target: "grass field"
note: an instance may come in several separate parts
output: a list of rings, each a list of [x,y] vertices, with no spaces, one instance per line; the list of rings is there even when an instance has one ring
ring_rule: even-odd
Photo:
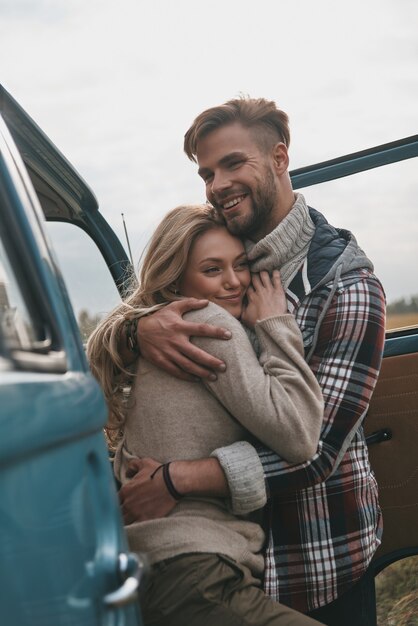
[[[378,626],[418,626],[418,556],[413,556],[402,560],[395,563],[384,570],[377,576],[376,581],[377,621]]]
[[[416,313],[412,313],[388,314],[387,317],[386,328],[389,329],[402,328],[404,327],[418,325],[418,312]]]

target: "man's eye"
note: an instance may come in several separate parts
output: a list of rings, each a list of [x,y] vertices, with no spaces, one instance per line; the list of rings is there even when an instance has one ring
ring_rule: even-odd
[[[238,159],[240,160],[235,160],[230,162],[229,165],[230,169],[233,169],[238,168],[241,164],[242,166],[243,161],[242,159]]]
[[[204,183],[207,184],[211,183],[211,182],[213,179],[213,174],[207,174],[203,176],[202,176]]]

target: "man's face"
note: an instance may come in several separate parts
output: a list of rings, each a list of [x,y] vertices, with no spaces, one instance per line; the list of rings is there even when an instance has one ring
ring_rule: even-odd
[[[236,122],[212,131],[197,143],[197,159],[199,167],[199,174],[205,182],[207,198],[223,217],[230,232],[241,237],[245,236],[258,241],[274,228],[274,213],[278,205],[278,195],[277,180],[272,157],[263,152],[253,136],[256,130],[250,130]]]

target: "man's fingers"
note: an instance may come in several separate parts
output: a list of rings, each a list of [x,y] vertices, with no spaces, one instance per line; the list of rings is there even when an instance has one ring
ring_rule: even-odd
[[[142,468],[142,466],[140,462],[136,460],[131,460],[128,464],[126,471],[126,477],[130,479],[134,477]]]
[[[216,375],[214,370],[221,371],[225,371],[225,366],[221,361],[216,360],[216,367],[214,360],[212,366],[207,368],[203,366],[198,363],[193,359],[188,358],[188,355],[178,354],[176,357],[176,365],[184,372],[188,373],[189,375],[198,379],[207,378],[211,379],[216,380]],[[199,354],[204,354],[206,357],[205,353],[200,352]]]
[[[180,359],[183,363],[183,358],[188,359],[188,372],[197,375],[207,377],[208,372],[215,371],[223,372],[227,368],[224,362],[218,358],[206,352],[192,343],[188,343],[181,347],[181,352]],[[204,371],[199,371],[199,375],[195,367],[203,368]],[[176,355],[176,364],[177,362],[177,357],[180,355]]]
[[[164,367],[164,371],[179,379],[186,381],[193,382],[199,382],[201,378],[190,374],[184,371],[173,362],[169,361],[165,361]]]
[[[121,504],[121,511],[122,515],[125,525],[128,525],[132,522],[131,517],[129,513],[126,509],[122,502]]]
[[[206,299],[186,298],[179,301],[170,304],[169,306],[178,311],[182,315],[187,312],[191,310],[196,310],[201,309],[207,306],[209,301]]]
[[[226,366],[224,362],[201,349],[189,342],[183,342],[176,346],[176,350],[172,350],[164,356],[156,355],[154,361],[157,366],[174,376],[183,380],[195,382],[203,378],[210,378],[214,376],[214,372],[222,372],[226,370]]]
[[[201,308],[207,306],[209,300],[202,300],[194,298],[188,298],[183,300],[171,303],[153,315],[143,319],[143,326],[138,339],[143,357],[147,359],[168,373],[180,379],[190,381],[203,378],[211,378],[213,371],[225,371],[225,365],[221,360],[207,353],[193,345],[190,341],[191,337],[205,337],[215,339],[227,340],[231,338],[231,332],[227,329],[201,323],[193,323],[183,319],[182,315],[188,311]]]
[[[124,501],[125,499],[125,495],[124,486],[122,486],[118,492],[118,498],[121,506],[123,506]]]
[[[209,324],[201,323],[187,323],[182,327],[184,332],[190,336],[206,337],[210,338],[221,339],[231,339],[231,333],[230,331],[220,327],[213,326]]]
[[[142,459],[138,458],[133,458],[128,462],[127,466],[129,470],[130,469],[135,470],[135,472],[138,472],[143,467],[143,463]]]

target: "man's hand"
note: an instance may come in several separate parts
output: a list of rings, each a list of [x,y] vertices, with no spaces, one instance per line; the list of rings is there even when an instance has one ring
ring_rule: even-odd
[[[154,475],[152,479],[151,476],[161,464],[153,459],[147,458],[130,460],[127,471],[127,476],[132,478],[119,490],[119,498],[121,505],[123,518],[126,525],[136,522],[145,521],[165,517],[175,506],[177,502],[169,493],[164,481],[162,469],[159,469]]]
[[[164,517],[170,513],[177,503],[168,491],[164,481],[162,468],[155,473],[153,478],[150,477],[161,464],[156,460],[149,458],[138,458],[129,462],[126,476],[132,479],[120,489],[119,495],[124,521],[126,525],[136,522],[145,521]],[[229,488],[223,471],[216,457],[192,461],[173,461],[170,465],[170,477],[177,491],[185,496],[192,496],[229,497]]]
[[[141,355],[148,360],[167,372],[180,379],[194,381],[204,378],[216,380],[216,371],[225,371],[226,366],[223,362],[190,343],[190,336],[196,336],[223,339],[229,339],[231,335],[230,331],[206,324],[198,324],[185,321],[182,317],[186,312],[207,306],[208,301],[188,298],[180,301],[171,303],[160,310],[148,316],[143,317],[138,320],[138,341]]]

